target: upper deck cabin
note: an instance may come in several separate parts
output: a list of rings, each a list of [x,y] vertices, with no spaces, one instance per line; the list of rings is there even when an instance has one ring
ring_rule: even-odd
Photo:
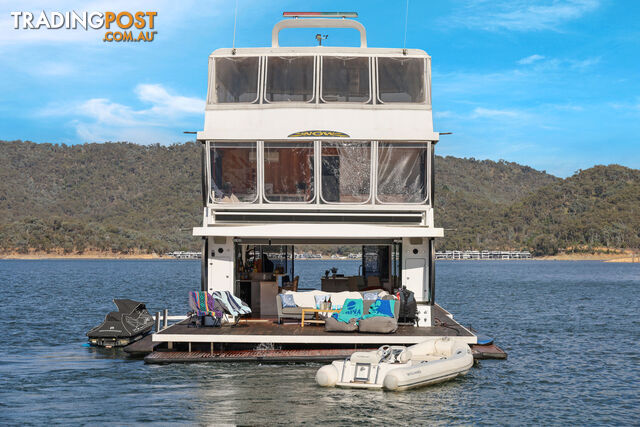
[[[274,27],[271,47],[257,48],[218,49],[209,56],[209,78],[204,130],[197,133],[205,148],[203,185],[207,188],[205,224],[256,222],[357,222],[406,224],[433,227],[432,197],[433,146],[440,137],[433,130],[431,103],[430,57],[423,50],[366,48],[366,33],[360,22],[344,19],[294,19],[281,21]],[[279,47],[280,29],[292,27],[350,27],[361,32],[361,47]]]

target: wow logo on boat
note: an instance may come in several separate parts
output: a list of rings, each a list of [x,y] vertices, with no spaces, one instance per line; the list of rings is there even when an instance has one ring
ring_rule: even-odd
[[[104,33],[103,42],[152,42],[156,36],[155,25],[156,11],[137,11],[133,12],[125,11],[116,12],[108,11],[103,12],[99,11],[88,12],[66,11],[67,12],[55,11],[47,12],[43,10],[35,13],[30,11],[15,11],[9,12],[13,19],[13,28],[20,31],[75,30],[108,30]]]

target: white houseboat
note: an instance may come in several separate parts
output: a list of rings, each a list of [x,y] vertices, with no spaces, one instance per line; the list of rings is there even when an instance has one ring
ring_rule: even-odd
[[[452,315],[436,304],[434,239],[443,237],[443,229],[434,226],[434,149],[440,135],[433,128],[431,97],[431,57],[420,49],[368,48],[365,28],[347,13],[327,14],[299,13],[274,25],[270,47],[218,49],[209,56],[209,77],[204,129],[196,134],[202,148],[203,223],[192,232],[203,239],[202,272],[202,291],[230,291],[252,307],[251,319],[234,328],[189,328],[181,323],[154,333],[153,343],[164,343],[170,349],[203,347],[207,349],[250,348],[266,344],[275,349],[307,348],[312,349],[351,349],[390,344],[407,345],[421,342],[427,337],[448,337],[475,345],[476,335],[455,321]],[[383,289],[392,294],[402,286],[413,292],[418,303],[418,323],[399,326],[395,333],[387,334],[325,332],[323,327],[279,318],[278,295],[295,281],[295,245],[358,245],[362,247],[362,266],[357,277],[326,276],[322,281],[321,289],[334,292],[348,290]],[[360,32],[360,47],[281,47],[279,41],[280,30],[299,28],[349,28]],[[297,291],[302,293],[307,284],[299,282]]]

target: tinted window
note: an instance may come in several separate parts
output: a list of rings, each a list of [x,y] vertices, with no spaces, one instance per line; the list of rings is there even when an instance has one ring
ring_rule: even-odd
[[[322,100],[326,102],[365,102],[369,100],[370,96],[369,73],[369,59],[360,57],[323,57],[322,64]]]
[[[256,143],[247,144],[212,143],[210,157],[211,167],[211,185],[214,201],[224,203],[252,202],[257,199],[257,180]]]
[[[264,193],[267,200],[273,202],[308,202],[314,198],[314,179],[313,175],[314,151],[313,143],[265,143],[264,150]]]
[[[424,144],[379,143],[378,155],[377,200],[383,203],[424,203],[427,198],[427,182],[428,146]]]
[[[267,60],[267,70],[265,96],[266,100],[270,102],[306,102],[313,99],[314,57],[269,57]]]
[[[322,142],[322,197],[325,202],[346,203],[362,203],[367,201],[370,196],[370,142]]]
[[[215,58],[215,91],[217,103],[230,103],[245,102],[249,103],[257,101],[258,97],[259,58],[255,57],[234,57],[232,58]]]
[[[377,59],[378,81],[378,97],[380,101],[389,103],[394,102],[417,103],[421,103],[425,102],[425,60],[421,58],[387,58],[381,57]]]

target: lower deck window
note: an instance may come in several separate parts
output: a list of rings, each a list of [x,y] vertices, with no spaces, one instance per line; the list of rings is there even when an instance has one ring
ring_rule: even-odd
[[[266,200],[270,202],[310,202],[315,198],[314,177],[314,147],[312,142],[304,143],[284,143],[265,143],[264,148],[264,195]]]
[[[212,195],[214,202],[225,203],[254,202],[257,198],[257,170],[256,143],[212,143],[210,152],[211,180]]]
[[[371,164],[370,160],[371,144],[367,142],[322,142],[322,200],[329,203],[364,203],[370,199],[370,172]]]
[[[376,197],[379,202],[396,204],[401,203],[426,203],[428,192],[428,144],[388,143],[379,143],[378,156],[377,193]]]

